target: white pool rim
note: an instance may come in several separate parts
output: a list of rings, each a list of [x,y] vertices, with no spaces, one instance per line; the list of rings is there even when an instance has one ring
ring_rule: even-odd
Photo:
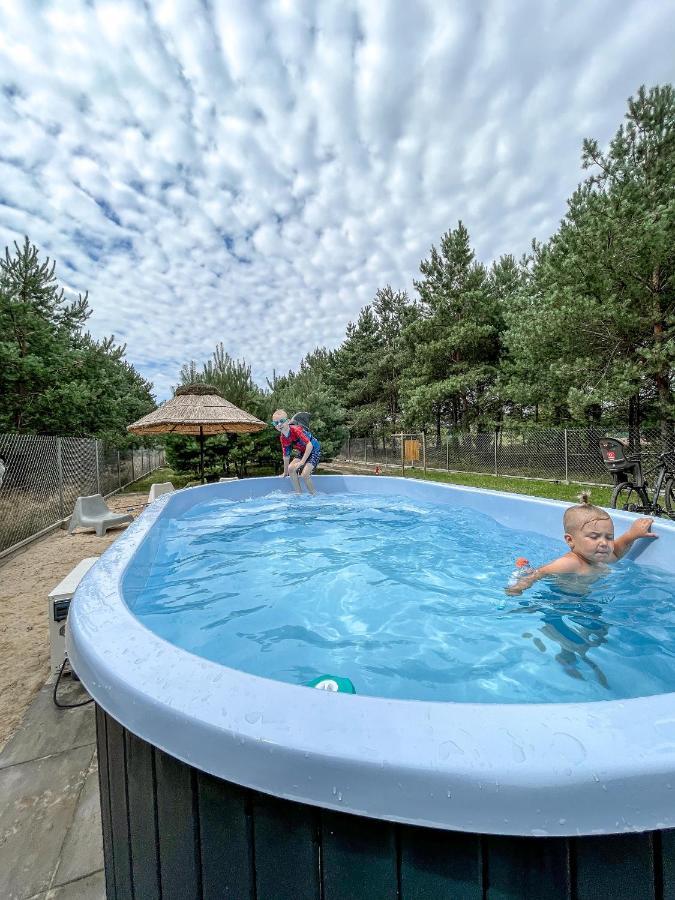
[[[448,829],[491,834],[557,836],[618,833],[675,827],[675,693],[626,700],[580,703],[504,704],[410,701],[320,691],[259,677],[206,660],[167,642],[146,627],[128,610],[120,583],[130,561],[159,518],[180,515],[195,504],[217,497],[241,500],[291,488],[287,479],[261,478],[199,487],[160,496],[111,546],[80,583],[69,612],[67,646],[72,665],[97,703],[130,731],[185,763],[224,779],[283,798],[380,819]],[[567,503],[401,478],[364,476],[315,476],[317,490],[328,493],[383,493],[475,508],[512,527],[561,538],[561,517]],[[657,519],[658,541],[640,541],[629,554],[640,564],[675,571],[675,524]],[[620,532],[635,516],[611,511]]]

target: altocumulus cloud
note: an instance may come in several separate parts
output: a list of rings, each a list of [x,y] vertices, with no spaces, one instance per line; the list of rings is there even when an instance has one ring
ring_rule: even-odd
[[[504,252],[523,253],[532,238],[545,239],[554,231],[580,175],[580,144],[585,135],[608,141],[625,112],[625,100],[641,85],[674,80],[675,18],[668,2],[456,0],[452,2],[315,0],[110,0],[4,0],[0,5],[0,238],[3,247],[26,234],[56,261],[60,281],[71,291],[89,290],[94,312],[90,327],[98,337],[111,332],[128,345],[128,356],[165,398],[182,362],[206,359],[219,339],[231,354],[251,362],[257,380],[296,365],[316,345],[336,346],[348,323],[385,283],[408,289],[430,247],[460,217],[466,222],[480,259],[488,263]]]

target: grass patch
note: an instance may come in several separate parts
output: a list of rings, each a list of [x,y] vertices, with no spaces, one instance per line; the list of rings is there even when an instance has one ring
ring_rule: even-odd
[[[142,478],[122,488],[121,493],[129,493],[148,492],[152,484],[166,482],[170,481],[176,489],[199,483],[198,479],[195,480],[194,475],[183,475],[177,474],[169,467],[165,467],[157,470]]]
[[[588,492],[593,503],[602,506],[609,506],[612,491],[612,487],[582,485],[577,483],[566,484],[561,482],[538,481],[522,478],[497,476],[484,474],[434,472],[428,471],[426,477],[422,470],[407,470],[406,477],[474,487],[573,502],[577,502],[581,491]]]
[[[198,474],[194,473],[182,474],[175,473],[170,467],[164,467],[122,488],[121,493],[135,493],[148,491],[153,483],[171,482],[176,489],[197,485],[201,484]],[[273,467],[254,467],[249,467],[248,477],[254,477],[271,476],[275,474]]]
[[[429,469],[425,477],[422,469],[406,469],[406,477],[429,481],[475,487],[572,502],[577,501],[581,491],[588,491],[593,503],[602,506],[609,506],[612,488],[603,486],[589,486],[576,483],[567,484],[560,482],[541,481],[522,478],[497,476],[485,474],[455,473]],[[171,468],[167,467],[158,470],[122,489],[122,493],[147,492],[153,483],[171,481],[176,489],[192,485],[199,484],[199,479],[192,474],[185,475],[175,474]],[[275,474],[271,467],[252,467],[249,472],[249,477],[271,476]],[[385,469],[382,474],[397,475],[396,470]],[[321,466],[316,474],[322,474]],[[344,466],[346,470],[352,467]],[[323,469],[324,474],[329,470]]]
[[[588,492],[593,503],[602,506],[609,506],[613,486],[589,486],[584,484],[537,480],[524,478],[497,476],[486,474],[451,472],[429,469],[425,477],[424,470],[407,468],[404,477],[450,484],[480,488],[572,502],[577,502],[582,491]],[[338,463],[331,463],[331,469],[360,474],[373,474],[373,468],[366,469],[362,466]],[[383,475],[400,476],[400,469],[386,467],[382,471]]]

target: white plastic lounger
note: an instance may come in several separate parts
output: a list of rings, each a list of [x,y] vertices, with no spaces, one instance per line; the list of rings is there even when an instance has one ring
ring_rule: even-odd
[[[103,536],[109,528],[133,522],[133,516],[127,513],[115,513],[109,509],[102,495],[97,494],[92,496],[78,497],[68,525],[68,533],[72,534],[76,527],[95,529],[97,536]]]
[[[238,480],[238,476],[235,476],[231,477],[223,477],[219,478],[219,483],[228,482],[235,480]]]
[[[173,492],[175,489],[171,482],[165,482],[163,483],[153,483],[150,488],[148,499],[148,503],[152,503],[158,497],[166,493]]]

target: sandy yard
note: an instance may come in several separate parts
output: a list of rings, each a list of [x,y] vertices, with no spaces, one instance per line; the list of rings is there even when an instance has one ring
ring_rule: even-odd
[[[63,530],[57,530],[27,546],[0,563],[0,750],[4,745],[19,723],[32,698],[49,677],[49,661],[50,657],[47,598],[50,591],[85,557],[100,555],[126,528],[110,530],[105,537],[99,538],[92,532],[78,530],[73,536]],[[115,496],[108,498],[108,505],[115,511],[129,511],[135,516],[141,514],[148,493]]]

